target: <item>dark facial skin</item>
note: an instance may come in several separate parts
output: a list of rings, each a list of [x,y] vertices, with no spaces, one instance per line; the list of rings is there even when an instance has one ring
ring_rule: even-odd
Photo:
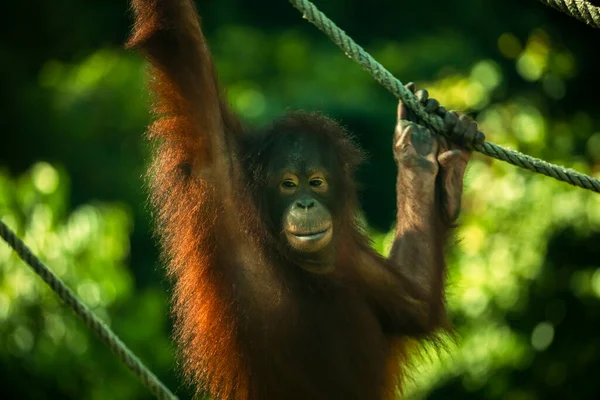
[[[335,229],[334,204],[337,177],[333,154],[317,137],[306,135],[296,135],[288,134],[275,146],[279,149],[269,163],[268,208],[274,226],[279,232],[292,260],[302,268],[310,272],[320,274],[332,272],[334,254],[333,237]]]

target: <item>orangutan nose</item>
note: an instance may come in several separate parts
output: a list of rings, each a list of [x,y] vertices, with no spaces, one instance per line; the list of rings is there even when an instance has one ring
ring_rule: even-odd
[[[313,199],[301,199],[296,202],[296,204],[297,206],[304,209],[308,209],[314,206],[315,202]]]

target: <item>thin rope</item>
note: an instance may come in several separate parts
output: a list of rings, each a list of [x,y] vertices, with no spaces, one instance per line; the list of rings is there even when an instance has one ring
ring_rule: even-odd
[[[538,0],[541,2],[589,25],[595,28],[600,28],[600,7],[592,4],[586,0]]]
[[[142,382],[159,400],[177,400],[177,398],[137,357],[118,337],[114,332],[85,305],[79,299],[66,285],[63,281],[38,259],[26,245],[11,229],[0,220],[0,235],[14,250],[22,260],[26,263],[55,291],[65,304],[71,308],[75,313],[110,349]]]
[[[320,11],[309,0],[290,0],[293,6],[299,10],[307,20],[313,24],[342,49],[347,56],[359,64],[390,92],[405,103],[416,115],[435,131],[445,133],[443,119],[436,114],[427,112],[425,108],[405,86],[333,22]],[[600,180],[568,168],[562,167],[492,143],[485,142],[470,145],[473,149],[491,157],[504,161],[522,168],[530,170],[579,187],[600,193]]]

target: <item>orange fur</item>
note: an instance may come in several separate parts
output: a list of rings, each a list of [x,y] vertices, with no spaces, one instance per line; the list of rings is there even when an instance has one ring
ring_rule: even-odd
[[[382,259],[370,247],[367,239],[356,225],[356,204],[351,171],[361,156],[339,127],[328,119],[312,114],[297,114],[288,117],[281,123],[314,131],[331,141],[343,171],[344,207],[335,229],[337,240],[336,272],[327,276],[315,277],[303,272],[282,256],[265,228],[261,209],[240,160],[240,143],[249,137],[228,108],[219,88],[210,55],[192,0],[134,0],[135,26],[128,46],[139,50],[151,63],[156,119],[149,132],[149,137],[156,145],[154,160],[148,174],[157,228],[169,274],[175,284],[173,298],[176,336],[182,356],[185,377],[199,389],[219,399],[237,400],[306,399],[392,399],[401,379],[401,366],[406,365],[405,336],[426,337],[444,321],[439,318],[432,322],[429,315],[442,315],[429,307],[443,307],[443,289],[438,289],[443,278],[443,262],[432,267],[435,293],[424,291],[395,261]]]

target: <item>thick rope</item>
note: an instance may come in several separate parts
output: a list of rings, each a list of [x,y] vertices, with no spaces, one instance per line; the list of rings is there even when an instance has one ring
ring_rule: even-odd
[[[143,383],[159,400],[177,400],[177,398],[135,355],[116,335],[112,330],[78,299],[76,295],[66,286],[64,282],[37,258],[25,244],[0,220],[0,236],[12,247],[22,260],[30,266],[58,295],[75,313],[110,349]]]
[[[290,0],[293,6],[299,10],[305,18],[323,32],[336,44],[342,49],[347,56],[358,63],[367,71],[381,84],[404,103],[422,120],[435,131],[445,133],[443,119],[436,114],[427,112],[425,108],[407,88],[360,46],[355,42],[340,28],[320,11],[309,0]],[[568,183],[572,185],[600,193],[600,180],[594,178],[571,169],[565,168],[489,142],[471,144],[472,148],[484,154],[509,163]]]
[[[600,7],[596,6],[585,0],[538,0],[541,2],[564,13],[585,23],[595,28],[600,28]]]

